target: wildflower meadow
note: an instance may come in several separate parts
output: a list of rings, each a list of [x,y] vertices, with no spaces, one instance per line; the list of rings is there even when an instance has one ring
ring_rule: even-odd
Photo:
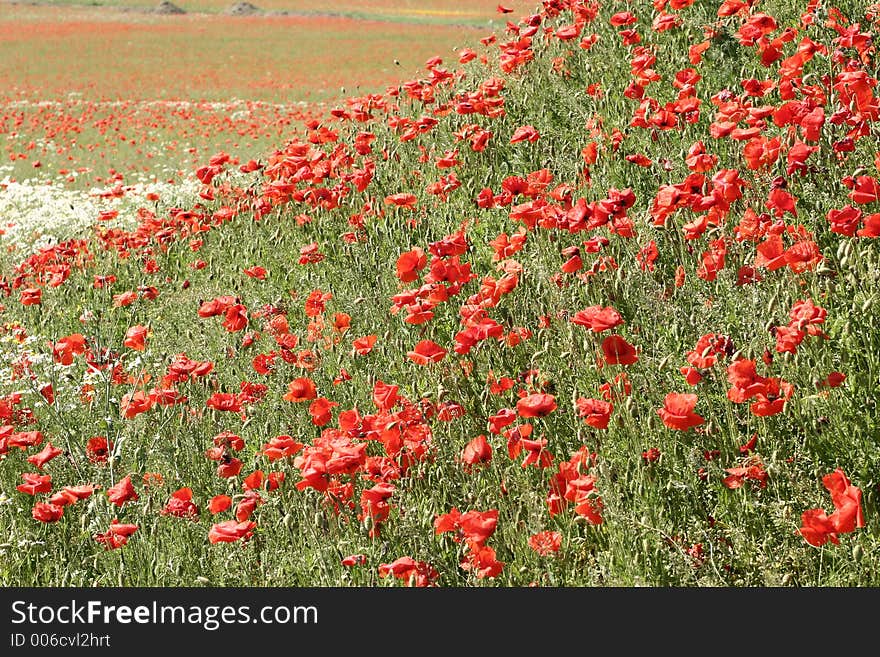
[[[0,582],[5,586],[52,587],[871,587],[880,585],[880,91],[877,87],[880,5],[853,0],[550,0],[510,3],[357,1],[346,2],[337,15],[311,15],[305,3],[273,1],[260,16],[229,16],[211,0],[178,16],[56,3],[1,6],[0,59],[11,63],[26,45],[40,62],[2,67],[0,199]],[[205,46],[172,75],[150,59],[191,39]],[[139,41],[144,60],[126,65],[126,43]],[[99,54],[107,59],[104,79],[90,67]],[[61,67],[68,45],[81,55]]]

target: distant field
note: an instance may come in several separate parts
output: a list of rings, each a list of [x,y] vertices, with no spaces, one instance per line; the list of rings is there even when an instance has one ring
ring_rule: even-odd
[[[461,0],[346,0],[317,3],[310,0],[257,0],[249,3],[266,12],[286,12],[313,15],[325,14],[352,15],[388,20],[411,22],[470,23],[485,27],[489,21],[506,21],[507,17],[499,14],[495,3]],[[136,9],[152,9],[159,5],[160,0],[45,0],[39,5],[58,6],[90,6],[103,8]],[[180,0],[173,3],[188,13],[223,13],[235,4],[237,0]],[[517,17],[523,12],[531,12],[539,3],[523,0],[502,3],[518,13],[510,13],[511,17]]]
[[[157,16],[111,12],[106,9],[4,6],[0,26],[0,86],[5,94],[37,93],[42,100],[76,91],[98,99],[151,99],[226,100],[233,98],[273,101],[321,100],[340,95],[344,85],[350,94],[356,85],[376,91],[386,83],[415,73],[428,57],[439,55],[453,56],[452,49],[476,42],[484,31],[438,24],[409,24],[330,17],[274,16],[237,17],[218,15]]]
[[[474,44],[492,29],[502,29],[507,19],[496,11],[497,3],[440,1],[395,3],[351,0],[321,7],[338,15],[315,15],[315,3],[287,0],[256,3],[261,9],[313,13],[308,15],[227,16],[221,12],[233,3],[210,0],[179,4],[191,12],[212,10],[212,14],[161,15],[118,8],[159,5],[138,0],[122,0],[103,6],[75,6],[67,1],[35,5],[0,3],[0,135],[3,139],[0,173],[16,180],[39,178],[88,187],[119,175],[170,179],[192,170],[220,149],[244,158],[259,157],[286,140],[293,124],[310,114],[308,109],[349,96],[383,91],[387,85],[422,75],[425,61],[436,55],[455,60],[455,49]]]

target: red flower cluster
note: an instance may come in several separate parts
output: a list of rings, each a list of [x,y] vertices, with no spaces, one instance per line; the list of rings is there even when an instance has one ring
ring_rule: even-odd
[[[467,549],[465,557],[460,566],[465,570],[471,571],[479,578],[497,577],[502,571],[504,563],[497,560],[495,550],[485,544],[496,530],[498,519],[498,510],[459,512],[457,508],[453,507],[450,512],[436,516],[434,523],[434,530],[437,535],[449,532],[453,532],[453,540],[457,542],[464,542]]]
[[[839,534],[848,533],[865,526],[861,503],[861,489],[852,485],[842,470],[838,468],[823,477],[823,484],[830,493],[835,510],[829,517],[823,509],[809,509],[802,514],[802,526],[798,531],[810,545],[820,547],[830,540],[834,544],[839,544]]]

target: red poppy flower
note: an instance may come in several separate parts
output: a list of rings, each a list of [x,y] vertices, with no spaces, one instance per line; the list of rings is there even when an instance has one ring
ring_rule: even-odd
[[[851,191],[848,196],[854,203],[861,204],[866,204],[874,202],[880,199],[880,182],[871,176],[861,175],[854,178],[850,185]]]
[[[632,163],[645,168],[652,166],[654,162],[650,158],[643,154],[633,154],[625,156],[625,160]]]
[[[224,453],[226,448],[236,451],[241,451],[245,446],[244,440],[238,435],[230,431],[224,431],[214,436],[212,443],[220,449],[220,457]]]
[[[263,446],[262,452],[270,462],[286,457],[292,457],[298,453],[305,445],[297,441],[287,434],[274,437]]]
[[[222,411],[233,412],[237,413],[242,410],[241,401],[238,395],[231,393],[220,393],[218,392],[211,395],[206,402],[207,407],[215,410]]]
[[[333,329],[338,333],[342,334],[349,330],[351,321],[351,316],[346,313],[335,313],[333,320]]]
[[[113,443],[108,441],[104,436],[94,436],[88,440],[86,447],[86,453],[90,461],[94,463],[102,463],[106,462],[113,447]]]
[[[261,266],[256,265],[249,268],[242,270],[248,276],[259,280],[263,280],[267,277],[268,273],[266,269]]]
[[[439,573],[431,566],[426,562],[417,561],[410,557],[406,556],[398,559],[390,563],[384,563],[379,565],[378,570],[379,577],[385,577],[391,575],[405,582],[407,586],[416,587],[432,587],[439,577]]]
[[[237,476],[240,472],[243,466],[242,460],[232,457],[227,457],[222,459],[216,470],[217,475],[222,478],[231,478]]]
[[[385,197],[384,202],[389,205],[393,205],[410,209],[414,209],[417,202],[417,198],[414,194],[408,193],[397,193]]]
[[[44,523],[50,523],[59,521],[62,518],[64,510],[63,506],[59,506],[51,503],[44,503],[40,502],[35,504],[32,510],[32,516],[34,519]]]
[[[696,44],[691,45],[688,50],[688,55],[690,63],[695,66],[701,63],[702,55],[710,46],[712,42],[707,40]]]
[[[708,154],[702,141],[698,141],[691,145],[687,153],[686,164],[691,171],[700,173],[710,171],[717,163],[719,159],[717,155]]]
[[[502,429],[516,421],[516,412],[512,409],[508,408],[504,408],[488,418],[489,432],[496,434],[500,434]]]
[[[26,483],[17,485],[16,489],[21,492],[30,495],[36,495],[39,493],[46,493],[50,492],[52,487],[51,480],[51,475],[42,475],[35,473],[22,473],[22,479]]]
[[[138,525],[120,523],[115,517],[109,527],[107,532],[93,536],[96,541],[103,544],[107,550],[120,548],[126,544],[130,536],[137,531]]]
[[[686,381],[689,385],[694,386],[698,384],[703,378],[703,376],[697,368],[686,366],[680,368],[680,373],[684,376]]]
[[[192,500],[193,493],[191,489],[185,487],[174,492],[166,504],[160,512],[163,515],[169,515],[177,517],[195,519],[199,512],[198,508]]]
[[[520,416],[525,418],[542,417],[547,416],[557,408],[557,404],[554,396],[546,393],[535,393],[521,398],[517,403],[517,412]]]
[[[352,554],[354,555],[349,555],[340,560],[341,565],[348,567],[352,567],[358,565],[362,565],[366,564],[366,555],[362,554]]]
[[[802,526],[798,531],[810,545],[821,546],[830,540],[833,544],[839,544],[838,533],[848,533],[865,526],[861,505],[861,489],[852,485],[842,470],[838,468],[831,473],[823,477],[823,484],[831,494],[835,510],[829,517],[822,509],[809,509],[802,514]]]
[[[478,511],[474,510],[461,514],[458,520],[458,528],[471,549],[474,545],[482,545],[490,538],[497,528],[498,518],[498,511],[494,509],[486,511]]]
[[[427,365],[438,362],[443,359],[448,352],[444,349],[432,341],[425,339],[416,344],[413,350],[407,352],[407,357],[418,365]]]
[[[498,511],[494,509],[486,511],[479,511],[473,510],[462,514],[454,507],[449,513],[438,515],[434,520],[435,534],[440,534],[448,532],[454,532],[456,542],[465,541],[472,547],[484,544],[496,530],[498,518]]]
[[[471,571],[479,578],[484,578],[497,577],[503,571],[504,562],[498,561],[496,557],[496,551],[491,547],[480,544],[471,547],[464,560],[460,564],[463,569]]]
[[[40,431],[12,432],[13,425],[4,425],[0,431],[0,435],[6,436],[6,443],[7,447],[17,447],[23,450],[29,447],[35,447],[42,443],[44,437]],[[0,408],[6,405],[1,399],[0,401]]]
[[[775,350],[780,353],[788,352],[793,354],[797,352],[797,348],[807,335],[806,332],[791,326],[778,326],[774,328],[776,340]]]
[[[596,334],[623,324],[623,319],[619,313],[612,307],[604,307],[598,306],[592,306],[576,313],[571,317],[571,322],[588,328]]]
[[[840,372],[833,371],[823,380],[817,384],[819,388],[827,387],[834,388],[841,386],[846,379],[846,375]]]
[[[458,527],[458,522],[461,514],[455,506],[448,513],[437,515],[434,520],[434,530],[436,535],[453,531],[457,531]],[[457,536],[455,540],[459,540]]]
[[[20,301],[23,306],[41,305],[41,298],[42,290],[39,288],[24,288],[20,294]]]
[[[377,336],[373,334],[357,338],[353,342],[353,353],[359,355],[366,355],[372,350],[377,340]]]
[[[819,336],[824,335],[818,326],[826,321],[827,315],[827,309],[815,305],[811,299],[796,301],[792,307],[789,314],[790,320],[789,325],[798,329],[806,329],[809,334],[813,336]]]
[[[764,380],[765,387],[763,391],[757,394],[755,399],[750,406],[750,411],[755,415],[761,417],[776,415],[783,411],[785,403],[792,397],[794,388],[791,384],[778,378],[772,377]]]
[[[133,291],[127,291],[125,292],[113,295],[112,302],[114,307],[124,307],[133,304],[137,299],[137,293]]]
[[[459,64],[465,64],[471,61],[477,57],[477,53],[469,48],[462,48],[459,52]]]
[[[830,517],[837,532],[846,533],[865,526],[864,518],[861,506],[861,500],[862,492],[858,487],[852,486],[849,480],[842,470],[838,468],[823,477],[823,484],[831,495],[835,511]]]
[[[309,405],[309,413],[313,424],[317,426],[324,426],[330,422],[332,418],[332,413],[331,409],[339,405],[337,402],[331,401],[324,397],[318,397]]]
[[[548,556],[559,551],[562,541],[562,536],[560,532],[554,531],[542,531],[530,536],[528,540],[529,547],[542,556]]]
[[[677,430],[686,430],[703,423],[705,418],[693,412],[698,400],[697,395],[686,393],[670,393],[665,396],[663,408],[658,409],[658,413],[667,427]]]
[[[781,235],[775,234],[767,237],[767,239],[756,247],[757,254],[754,265],[756,267],[764,267],[771,271],[784,267],[787,263],[787,258]]]
[[[228,308],[235,305],[236,301],[235,297],[228,295],[223,295],[202,303],[197,311],[198,317],[205,318],[216,316],[225,313]]]
[[[609,22],[612,26],[617,27],[631,25],[637,22],[639,20],[635,15],[628,11],[622,11],[612,15]]]
[[[606,401],[581,397],[576,400],[576,407],[578,415],[583,418],[586,424],[597,429],[606,429],[609,423],[611,414],[613,410],[613,405]]]
[[[808,168],[806,161],[812,154],[820,150],[818,146],[810,146],[798,140],[788,150],[786,154],[786,159],[787,165],[786,172],[789,176],[796,172],[800,172],[803,175],[807,174]]]
[[[132,484],[130,476],[126,476],[106,491],[108,499],[117,506],[121,506],[125,503],[131,501],[137,501],[139,497]]]
[[[811,545],[816,547],[820,547],[829,541],[837,545],[840,542],[833,523],[823,510],[817,508],[804,511],[801,518],[802,524],[801,528],[798,530],[802,537]]]
[[[880,213],[875,213],[870,215],[865,216],[863,222],[863,227],[856,232],[859,237],[874,238],[880,237]]]
[[[137,525],[125,523],[120,523],[118,519],[114,517],[109,526],[109,531],[117,535],[122,536],[129,537],[138,530]]]
[[[305,302],[304,307],[306,316],[311,318],[316,317],[324,312],[326,308],[326,303],[333,298],[333,293],[325,293],[319,289],[315,289],[310,293]]]
[[[372,398],[375,405],[381,411],[388,411],[398,402],[398,386],[386,384],[378,380],[374,386]]]
[[[41,470],[49,461],[63,453],[63,450],[52,445],[51,442],[47,442],[44,448],[38,453],[30,456],[26,460]]]
[[[226,495],[217,495],[212,498],[209,503],[209,511],[215,515],[224,511],[230,508],[232,503],[232,498]]]
[[[149,329],[146,327],[141,325],[137,325],[127,329],[123,345],[131,349],[141,351],[145,351],[145,341],[149,333]]]
[[[554,456],[546,449],[548,442],[547,438],[531,439],[533,428],[531,424],[522,424],[503,433],[507,440],[508,453],[511,458],[515,458],[525,449],[526,455],[521,464],[522,469],[532,465],[540,469],[548,467],[552,464]]]
[[[727,393],[728,399],[735,403],[742,403],[766,391],[767,385],[767,379],[757,374],[755,360],[739,359],[727,367],[727,378],[732,387]]]
[[[748,168],[754,170],[765,168],[769,168],[775,163],[779,156],[781,149],[781,141],[778,136],[771,139],[758,135],[747,142],[743,150],[743,157],[746,162]]]
[[[379,527],[388,517],[391,507],[387,500],[395,493],[396,487],[390,483],[380,482],[373,487],[362,492],[360,501],[361,511],[357,517],[362,523],[368,520],[372,523],[369,534],[372,539],[379,535]]]
[[[601,344],[602,349],[606,363],[610,365],[618,364],[623,365],[631,365],[638,361],[638,354],[636,348],[619,335],[614,334],[605,338]]]
[[[300,249],[300,256],[297,263],[301,265],[312,264],[320,262],[325,259],[325,255],[319,251],[319,246],[316,241],[305,246]]]
[[[703,369],[708,369],[715,365],[719,357],[722,357],[734,351],[733,342],[726,336],[721,334],[709,333],[701,336],[698,340],[694,348],[686,354],[686,358],[689,364],[696,368]]]
[[[91,496],[96,488],[94,484],[87,484],[78,486],[66,486],[51,496],[48,501],[51,505],[64,506],[74,504],[79,500],[86,499]]]
[[[481,434],[469,442],[465,447],[460,458],[466,466],[473,466],[490,462],[492,458],[492,448],[485,435]]]
[[[661,453],[659,449],[655,447],[652,447],[644,451],[643,451],[641,455],[644,462],[647,464],[653,463],[659,460],[661,456]]]
[[[316,387],[313,381],[307,377],[302,377],[292,380],[288,385],[288,392],[283,397],[284,401],[299,402],[315,399],[317,395]]]
[[[235,520],[230,520],[219,523],[213,525],[209,531],[208,538],[211,544],[215,544],[219,542],[234,542],[240,540],[246,540],[251,537],[256,525],[254,521],[239,522]]]
[[[248,325],[248,315],[246,307],[241,304],[236,304],[227,308],[225,312],[225,318],[221,325],[229,332],[237,332],[242,330]]]
[[[244,497],[240,500],[236,507],[234,515],[236,521],[241,523],[249,520],[257,507],[263,503],[263,500],[257,492],[253,490],[247,490]],[[251,475],[251,480],[256,479]],[[256,478],[261,480],[262,476]],[[255,480],[251,483],[257,483]]]
[[[740,446],[739,450],[741,454],[747,454],[752,451],[754,451],[757,444],[758,434],[756,433],[751,436],[751,438],[745,444]]]
[[[768,209],[773,210],[776,217],[781,217],[787,212],[797,217],[796,203],[797,199],[791,194],[779,187],[773,187],[768,194],[768,199],[765,204]]]
[[[831,227],[831,231],[845,236],[854,236],[861,225],[862,211],[849,205],[841,209],[830,209],[826,215]]]
[[[122,398],[120,402],[120,409],[126,419],[132,419],[142,413],[149,411],[152,407],[154,403],[147,394],[140,390],[133,393],[126,393]]]
[[[530,125],[525,125],[516,129],[510,140],[511,145],[519,142],[528,141],[533,143],[540,139],[540,135],[534,127]]]
[[[82,334],[76,333],[64,337],[59,340],[52,346],[53,360],[63,365],[69,365],[73,363],[74,356],[86,353],[87,350],[85,337]]]
[[[725,468],[725,472],[729,475],[722,480],[723,485],[730,489],[736,489],[742,487],[746,480],[748,479],[757,481],[760,488],[765,488],[769,476],[762,463],[758,462],[744,467]]]

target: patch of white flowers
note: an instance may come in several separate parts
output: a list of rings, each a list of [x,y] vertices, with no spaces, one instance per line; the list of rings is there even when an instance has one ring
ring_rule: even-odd
[[[23,393],[30,392],[27,387],[16,390],[7,387],[12,386],[21,386],[22,381],[16,378],[14,372],[14,365],[21,362],[24,357],[31,365],[38,365],[48,362],[51,358],[50,354],[39,350],[36,346],[41,340],[38,336],[28,335],[22,340],[12,331],[3,330],[0,334],[0,371],[0,394],[7,394],[11,392],[19,392]]]
[[[48,184],[38,180],[14,181],[7,175],[0,179],[0,244],[6,251],[13,250],[22,258],[43,248],[72,238],[87,237],[102,212],[116,210],[119,216],[103,224],[132,230],[136,223],[136,210],[141,207],[153,208],[155,204],[148,196],[157,195],[161,200],[172,198],[177,204],[193,203],[200,189],[199,182],[195,179],[173,184],[155,181],[141,182],[123,186],[124,194],[117,196],[110,193],[113,188],[95,188],[86,191],[66,188],[58,184]]]

